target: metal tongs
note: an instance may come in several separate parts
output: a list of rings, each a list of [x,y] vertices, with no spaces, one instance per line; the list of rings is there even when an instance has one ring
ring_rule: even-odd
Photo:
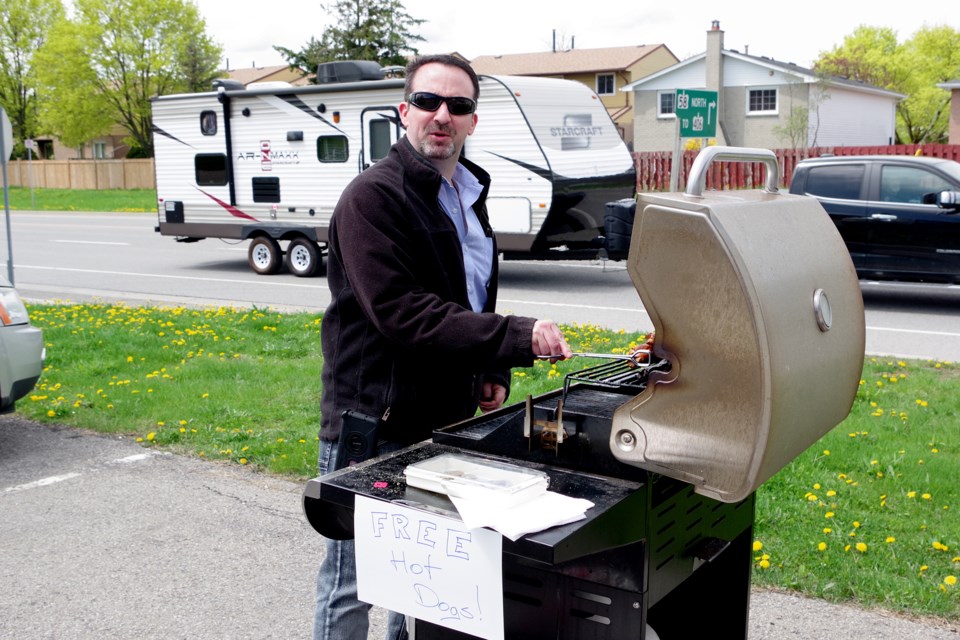
[[[650,350],[638,350],[630,354],[615,354],[611,353],[605,354],[601,353],[577,352],[572,353],[572,357],[580,357],[595,358],[611,360],[623,360],[631,362],[637,366],[649,366],[652,354]],[[564,360],[562,353],[557,355],[547,355],[535,356],[535,359],[544,360]],[[642,361],[638,358],[642,356],[646,356],[646,361]]]

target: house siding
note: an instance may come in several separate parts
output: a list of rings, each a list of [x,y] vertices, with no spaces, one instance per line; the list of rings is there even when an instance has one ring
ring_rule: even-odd
[[[815,142],[817,146],[861,146],[894,144],[895,138],[895,110],[890,108],[890,99],[882,96],[875,96],[831,86],[827,93],[827,97],[818,108],[820,125]],[[810,144],[814,143],[812,134]],[[813,114],[811,120],[816,121]],[[812,115],[815,108],[811,107]]]

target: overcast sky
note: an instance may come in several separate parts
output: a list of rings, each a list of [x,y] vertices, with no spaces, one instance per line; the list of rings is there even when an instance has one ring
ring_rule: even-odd
[[[577,49],[664,43],[680,60],[706,51],[706,33],[713,20],[719,20],[726,48],[810,67],[821,51],[829,51],[860,25],[893,28],[901,44],[923,26],[947,25],[960,32],[960,15],[942,0],[875,0],[871,2],[852,2],[848,0],[808,0],[804,2],[721,0],[688,0],[652,2],[648,0],[553,0],[549,2],[524,0],[477,0],[473,2],[440,2],[436,0],[402,0],[410,16],[426,20],[418,32],[426,39],[417,46],[421,53],[458,52],[469,59],[482,55],[550,51],[553,31],[568,42],[572,36]],[[277,44],[297,51],[312,37],[318,37],[331,21],[317,0],[196,0],[211,36],[223,46],[230,68],[284,64],[283,58],[271,48]]]

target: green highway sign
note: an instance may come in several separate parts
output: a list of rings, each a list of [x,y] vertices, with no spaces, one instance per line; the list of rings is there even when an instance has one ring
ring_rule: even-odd
[[[676,99],[675,114],[679,121],[681,138],[715,138],[718,115],[718,93],[714,91],[702,91],[678,89],[676,93]]]

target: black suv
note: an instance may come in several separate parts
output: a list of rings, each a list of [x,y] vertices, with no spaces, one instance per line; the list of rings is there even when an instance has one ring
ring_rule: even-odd
[[[849,250],[860,278],[930,282],[960,283],[960,163],[938,158],[907,156],[832,156],[805,160],[799,162],[792,177],[790,192],[817,198],[836,225]]]

